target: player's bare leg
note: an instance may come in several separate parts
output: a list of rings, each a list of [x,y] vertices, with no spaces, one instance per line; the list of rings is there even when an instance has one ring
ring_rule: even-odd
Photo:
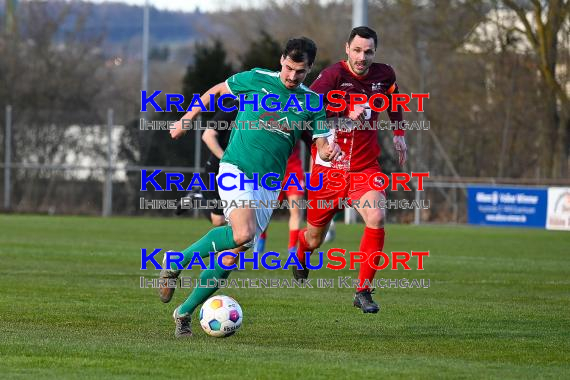
[[[302,199],[302,195],[293,194],[287,197],[290,204],[296,206],[292,206],[289,210],[289,223],[288,221],[289,233],[288,252],[294,251],[297,245],[299,236],[299,231],[301,224],[303,214],[301,209],[294,204],[299,204]]]
[[[221,226],[225,225],[225,218],[223,215],[213,214],[215,213],[210,213],[211,221],[213,226]]]
[[[369,256],[377,251],[382,251],[384,244],[384,228],[385,210],[380,208],[366,208],[362,207],[356,209],[363,218],[366,225],[364,233],[361,242],[360,251],[365,253]],[[364,282],[371,282],[375,276],[376,270],[366,262],[361,263],[359,275],[359,286],[356,290],[353,303],[355,307],[359,307],[364,313],[377,313],[380,308],[372,299],[372,294],[373,290]],[[371,190],[364,194],[360,199],[360,205],[365,204],[367,200],[369,204],[373,205],[385,199],[383,193]],[[377,266],[379,262],[379,255],[373,260]]]
[[[241,246],[248,244],[255,238],[256,228],[256,223],[255,210],[248,208],[236,208],[231,213],[229,217],[232,228],[234,241]]]

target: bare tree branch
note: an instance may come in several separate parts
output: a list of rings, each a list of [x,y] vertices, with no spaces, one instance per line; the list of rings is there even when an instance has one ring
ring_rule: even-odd
[[[536,36],[533,32],[532,28],[526,16],[524,9],[518,6],[514,1],[510,0],[503,0],[505,4],[515,12],[523,24],[525,28],[525,33],[533,47],[537,48],[539,43]]]

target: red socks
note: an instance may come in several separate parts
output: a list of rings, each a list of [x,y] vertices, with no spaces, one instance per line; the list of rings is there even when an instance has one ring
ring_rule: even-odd
[[[365,227],[360,247],[360,251],[364,252],[368,257],[375,252],[383,250],[384,246],[385,232],[384,228],[376,229]],[[376,270],[366,262],[360,265],[359,278],[360,285],[356,291],[360,291],[370,287],[368,285],[364,286],[365,280],[371,282],[374,278]],[[305,252],[312,252],[309,247],[305,238],[305,234],[306,228],[303,229],[298,232],[299,247],[297,253],[297,257],[301,263],[305,263]],[[380,260],[380,256],[376,256],[374,259],[374,263],[378,266]]]
[[[305,251],[310,251],[312,254],[312,251],[308,246],[305,236],[306,228],[299,230],[298,237],[299,243],[299,247],[297,251],[297,256],[300,262],[303,264],[305,263]]]
[[[289,242],[287,247],[289,248],[296,247],[299,237],[299,230],[290,230],[289,237]]]
[[[385,232],[384,228],[376,229],[365,227],[364,233],[361,241],[360,250],[365,253],[368,257],[375,252],[383,250],[384,244]],[[365,279],[371,282],[375,276],[376,270],[366,262],[360,264],[360,270],[359,275],[360,285],[356,291],[360,291],[370,287],[368,285],[364,286]],[[374,262],[377,266],[381,257],[377,256],[374,258]]]

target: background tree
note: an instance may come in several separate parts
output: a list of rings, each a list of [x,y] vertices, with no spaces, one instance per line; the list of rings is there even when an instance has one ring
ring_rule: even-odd
[[[129,123],[126,135],[121,142],[121,157],[142,166],[183,166],[194,167],[194,142],[197,137],[196,131],[190,130],[183,138],[176,140],[172,140],[169,133],[163,130],[151,131],[139,131],[139,120]],[[183,109],[187,109],[194,94],[202,94],[214,85],[224,81],[234,73],[232,65],[227,62],[225,49],[220,40],[215,39],[210,43],[196,43],[194,62],[187,66],[186,72],[182,80],[181,87],[184,98]],[[172,108],[172,110],[166,110],[165,99],[161,98],[158,103],[166,112],[149,113],[153,121],[174,121],[180,119],[186,112],[179,112]],[[130,173],[129,178],[129,194],[133,195],[128,203],[138,206],[137,187],[140,182],[140,173]],[[201,113],[203,122],[208,121],[212,113]],[[209,154],[207,149],[202,149],[201,163]],[[154,197],[172,198],[169,194],[162,193]],[[156,181],[164,185],[165,177],[159,177]]]
[[[227,63],[227,54],[224,46],[221,40],[216,38],[211,44],[201,44],[199,42],[196,46],[194,63],[188,66],[183,80],[182,91],[186,100],[190,100],[193,93],[198,93],[202,94],[214,85],[225,80],[235,72],[231,64]]]
[[[564,24],[568,22],[568,18],[570,14],[570,0],[534,0],[529,3],[518,2],[511,0],[503,0],[504,5],[515,12],[523,28],[514,25],[512,30],[520,33],[526,38],[533,52],[533,58],[541,78],[540,91],[544,106],[545,122],[541,130],[540,148],[542,153],[540,162],[543,175],[554,177],[568,177],[568,160],[570,152],[570,113],[570,101],[566,86],[557,75],[557,68],[560,42]],[[527,17],[528,13],[532,13],[532,21]],[[566,72],[570,69],[566,67]]]
[[[251,42],[248,48],[243,55],[240,55],[241,67],[242,71],[250,70],[257,67],[272,70],[280,70],[280,60],[282,49],[280,43],[274,39],[267,31],[259,31],[259,37]]]

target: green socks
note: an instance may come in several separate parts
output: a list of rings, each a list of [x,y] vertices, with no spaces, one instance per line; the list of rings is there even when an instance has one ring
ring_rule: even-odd
[[[217,253],[239,247],[234,240],[231,226],[220,226],[212,229],[199,240],[181,252],[184,256],[181,264],[185,267],[191,262],[195,252],[198,252],[202,258],[209,256],[211,252]],[[214,269],[203,270],[199,278],[199,286],[194,288],[187,300],[179,307],[179,314],[193,313],[195,309],[212,295],[218,288],[216,280],[228,278],[231,271],[227,271],[221,268],[216,259]],[[171,269],[177,269],[176,263],[171,263]]]
[[[188,313],[192,314],[197,307],[208,299],[218,289],[217,280],[222,279],[227,279],[232,271],[227,271],[221,268],[216,261],[215,268],[214,270],[209,269],[202,272],[199,278],[199,286],[194,288],[192,292],[185,302],[179,307],[178,312],[182,315]],[[215,280],[213,281],[208,281],[209,280]]]
[[[217,253],[235,248],[238,246],[234,240],[231,226],[222,226],[211,229],[209,232],[196,242],[181,252],[185,256],[181,263],[184,268],[191,262],[194,252],[198,252],[202,258],[209,256],[211,251]],[[171,263],[171,270],[178,270],[176,263]]]

